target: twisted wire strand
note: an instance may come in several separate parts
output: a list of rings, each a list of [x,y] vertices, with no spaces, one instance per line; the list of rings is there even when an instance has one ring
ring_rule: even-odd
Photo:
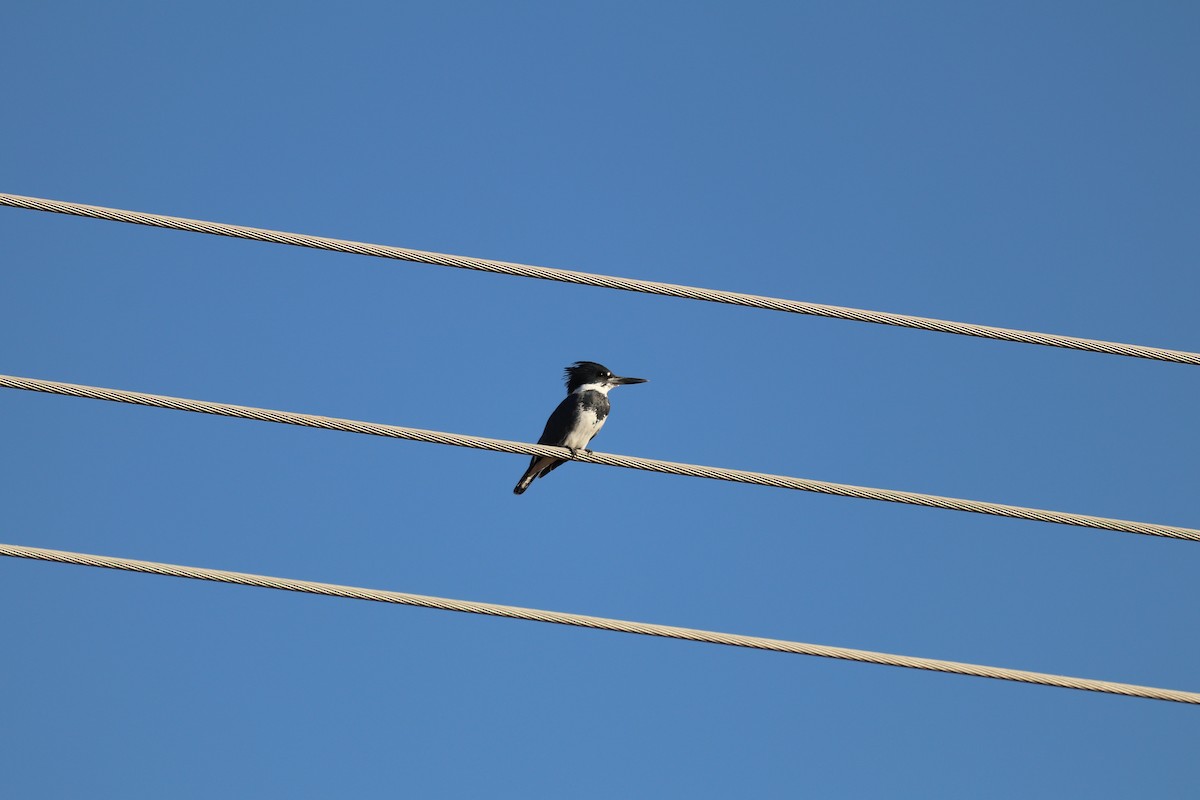
[[[873,488],[802,478],[596,452],[578,451],[575,455],[565,448],[276,410],[265,409],[5,375],[0,375],[0,387],[271,422],[532,456],[546,456],[589,463],[692,477],[706,478],[780,488],[946,509],[1194,541],[1200,541],[1200,530],[1189,528],[1108,518],[894,490]]]
[[[1200,693],[1182,691],[1020,670],[759,637],[526,608],[243,573],[5,544],[0,544],[0,556],[96,567],[314,594],[566,625],[596,629],[892,666],[1191,704],[1200,704]]]
[[[502,274],[793,313],[880,324],[984,338],[1195,365],[1200,365],[1200,353],[981,325],[778,298],[499,261],[256,228],[17,195],[0,192],[0,205],[201,233]]]

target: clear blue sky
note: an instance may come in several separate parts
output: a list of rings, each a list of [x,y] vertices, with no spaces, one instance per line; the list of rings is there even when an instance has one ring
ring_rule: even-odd
[[[18,3],[4,13],[0,191],[972,322],[1199,350],[1200,13],[1192,3],[700,3],[184,4]],[[3,631],[0,793],[14,797],[649,797],[789,796],[1195,798],[1200,711],[1192,707],[855,664],[0,558]],[[671,300],[0,208],[0,372],[530,441],[561,396],[561,367],[588,358],[652,382],[618,390],[599,450],[1196,527],[1199,368]],[[2,541],[616,617],[1200,691],[1198,544],[570,464],[514,498],[521,457],[0,390]]]

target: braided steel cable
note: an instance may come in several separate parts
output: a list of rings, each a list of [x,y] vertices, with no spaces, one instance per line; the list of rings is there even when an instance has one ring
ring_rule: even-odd
[[[446,254],[154,214],[10,194],[0,193],[0,205],[143,225],[421,263],[733,305],[1023,343],[1196,365],[1200,365],[1200,353],[1183,351],[958,322],[916,316],[835,306],[741,293]]]
[[[0,544],[0,556],[88,566],[330,596],[493,616],[676,639],[917,669],[1190,704],[1200,704],[1200,693],[1166,689],[1012,669],[726,633],[510,606],[243,573],[5,544]]]
[[[257,408],[13,376],[0,375],[0,387],[271,422],[532,456],[543,456],[632,469],[891,502],[1179,539],[1200,541],[1200,530],[1189,528],[1115,519],[894,490],[865,487],[794,477],[580,450],[574,454],[565,448],[299,413]]]

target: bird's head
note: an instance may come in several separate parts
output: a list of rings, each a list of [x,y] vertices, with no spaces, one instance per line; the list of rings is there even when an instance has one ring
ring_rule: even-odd
[[[579,361],[566,368],[564,374],[568,394],[572,393],[581,387],[588,386],[606,393],[612,388],[622,385],[644,383],[647,379],[617,376],[601,364],[590,361]]]

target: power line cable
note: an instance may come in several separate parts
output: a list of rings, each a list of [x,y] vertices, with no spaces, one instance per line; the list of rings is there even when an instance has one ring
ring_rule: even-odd
[[[0,193],[0,205],[187,231],[473,270],[763,309],[887,325],[977,337],[1195,365],[1200,365],[1199,353],[1004,328],[806,302],[741,293],[446,254],[198,220],[9,194]]]
[[[1198,693],[957,662],[798,642],[510,606],[243,573],[6,544],[0,544],[0,556],[96,567],[266,588],[534,621],[708,643],[901,667],[1191,704],[1200,704]]]
[[[961,511],[1195,541],[1200,541],[1200,530],[1189,528],[1131,521],[893,490],[872,488],[794,477],[596,452],[579,451],[575,456],[565,448],[299,413],[250,407],[5,375],[0,375],[0,387],[271,422],[532,456],[544,456],[661,473],[704,478]]]

